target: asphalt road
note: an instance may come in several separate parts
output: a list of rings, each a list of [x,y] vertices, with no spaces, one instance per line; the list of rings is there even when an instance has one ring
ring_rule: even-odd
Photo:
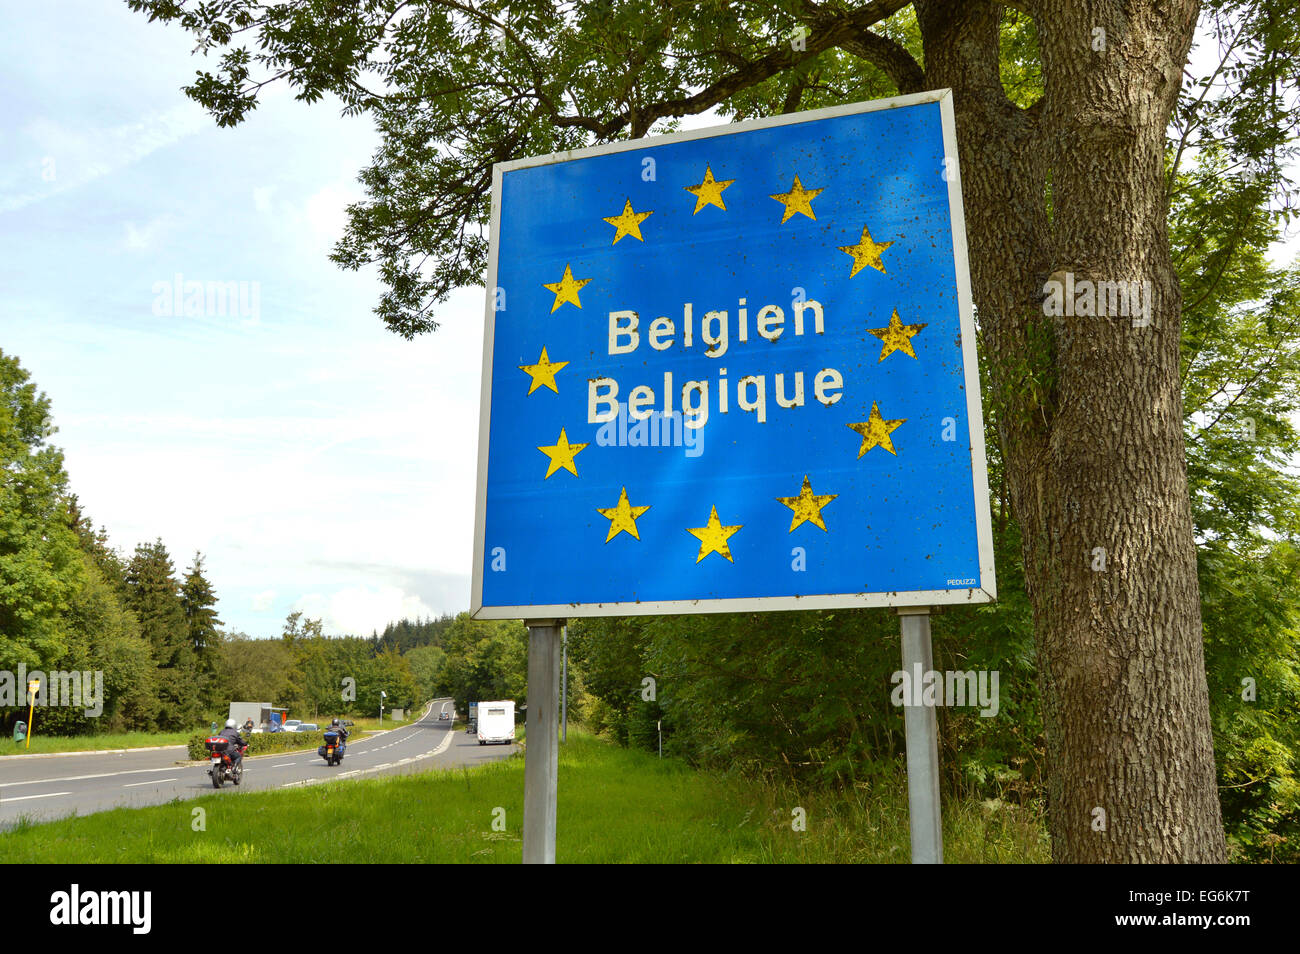
[[[125,806],[138,807],[215,793],[204,762],[188,762],[184,745],[151,750],[70,755],[8,756],[0,758],[0,829],[12,825],[19,817],[48,820]],[[437,700],[419,721],[348,743],[342,764],[330,768],[314,750],[246,758],[242,784],[236,787],[227,781],[221,791],[237,798],[240,792],[309,785],[325,781],[373,777],[383,774],[408,774],[431,769],[470,766],[498,759],[517,751],[516,745],[479,746],[474,735],[450,730],[451,722],[438,720],[440,710],[453,711],[451,700]]]

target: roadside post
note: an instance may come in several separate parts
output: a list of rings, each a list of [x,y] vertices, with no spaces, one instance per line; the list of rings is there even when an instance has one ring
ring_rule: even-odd
[[[567,623],[563,628],[562,662],[561,685],[561,743],[567,742],[567,686],[568,680],[567,673],[568,669],[567,658]]]
[[[975,328],[951,90],[939,90],[502,162],[493,166],[471,596],[474,619],[525,620],[530,639],[522,859],[530,864],[555,861],[558,737],[567,723],[567,650],[560,633],[567,620],[591,617],[875,608],[900,613],[904,669],[931,669],[930,608],[992,602],[996,586]],[[905,708],[912,856],[917,863],[942,862],[936,727],[933,705]]]
[[[29,711],[29,715],[26,739],[24,747],[30,749],[30,740],[34,730],[34,703],[36,695],[39,689],[40,683],[38,679],[32,679],[28,681]]]
[[[909,800],[909,820],[912,863],[942,864],[943,856],[937,742],[937,717],[933,706],[918,705],[909,699],[904,702],[905,736]],[[929,607],[908,607],[900,609],[903,672],[910,674],[916,672],[924,673],[933,670],[933,659]]]
[[[522,851],[524,864],[554,864],[555,848],[558,784],[558,743],[559,715],[558,711],[561,645],[560,631],[565,621],[553,619],[526,620],[529,638],[528,653],[528,701],[526,709],[525,786]]]

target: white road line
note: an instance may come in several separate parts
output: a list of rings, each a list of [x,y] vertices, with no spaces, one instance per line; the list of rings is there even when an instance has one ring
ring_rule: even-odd
[[[124,785],[123,787],[134,787],[142,785],[159,784],[165,782],[174,781],[178,778],[170,778],[168,779],[164,779],[133,783]]]
[[[437,747],[427,753],[364,769],[358,769],[325,778],[315,779],[308,779],[282,784],[281,787],[303,787],[340,779],[378,772],[387,769],[411,763],[439,755],[448,748],[455,734],[452,730],[448,729],[445,733],[444,737]]]
[[[37,779],[25,781],[9,782],[0,782],[0,788],[33,784],[52,783],[66,781],[83,780],[134,774],[152,773],[175,770],[175,765],[161,768],[126,770],[119,772],[90,774],[68,777]]]
[[[293,763],[281,763],[271,767],[284,767],[299,764],[295,762]]]
[[[33,795],[14,798],[6,798],[0,804],[6,804],[10,802],[25,800],[73,794],[70,792],[60,792],[58,793],[50,793],[39,795]]]

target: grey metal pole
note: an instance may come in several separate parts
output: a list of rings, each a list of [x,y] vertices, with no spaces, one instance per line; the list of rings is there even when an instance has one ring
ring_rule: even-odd
[[[554,864],[555,858],[558,773],[559,688],[561,661],[561,630],[564,620],[526,620],[529,635],[522,860],[526,864]]]
[[[561,696],[561,741],[567,743],[567,622],[563,629]]]
[[[934,706],[914,705],[912,698],[906,698],[904,707],[911,846],[913,864],[942,864],[943,856],[937,739],[937,721]],[[933,657],[929,607],[900,608],[902,639],[902,663],[909,680],[914,683],[933,668]],[[912,691],[919,695],[921,688],[915,684]]]

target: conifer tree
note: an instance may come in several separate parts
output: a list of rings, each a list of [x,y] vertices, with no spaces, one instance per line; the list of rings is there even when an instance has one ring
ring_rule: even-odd
[[[216,609],[217,599],[214,589],[203,573],[203,555],[196,551],[192,565],[188,570],[180,594],[186,620],[189,643],[194,654],[198,675],[201,681],[201,695],[209,706],[218,703],[211,696],[217,665],[216,648],[220,639],[219,628],[222,622],[218,617]]]
[[[127,567],[128,602],[139,621],[142,633],[150,645],[157,676],[158,694],[155,724],[161,728],[186,728],[199,720],[199,683],[196,657],[190,641],[185,611],[169,554],[160,539],[153,543],[138,545]]]

